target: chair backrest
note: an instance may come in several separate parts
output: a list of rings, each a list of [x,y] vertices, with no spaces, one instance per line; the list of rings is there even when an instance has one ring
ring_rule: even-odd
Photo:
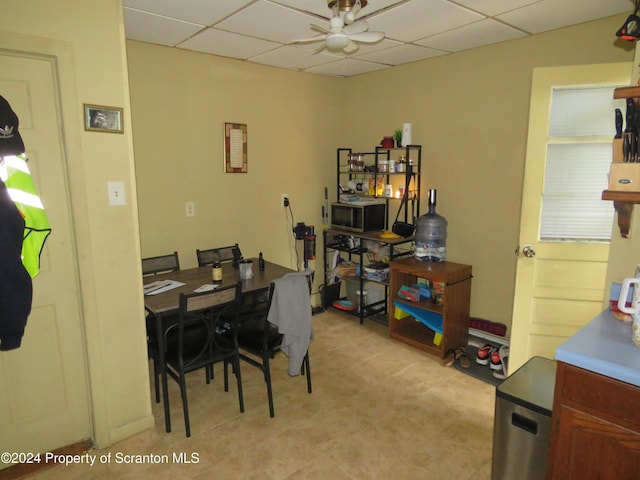
[[[242,282],[236,282],[238,283],[217,288],[211,291],[196,292],[188,294],[180,293],[180,310],[183,315],[194,313],[205,310],[217,310],[221,307],[225,306],[236,301],[240,294]]]
[[[179,271],[180,267],[179,260],[177,251],[172,254],[145,258],[142,259],[142,272],[143,276],[148,275],[170,272]]]
[[[192,293],[187,294],[181,293],[179,297],[179,310],[178,323],[166,330],[165,337],[165,344],[175,346],[178,360],[192,366],[212,361],[217,345],[215,336],[216,326],[219,318],[226,312],[235,317],[231,323],[235,329],[236,323],[237,307],[241,294],[242,283],[240,281],[235,284],[219,287],[211,291]]]
[[[242,255],[238,243],[230,246],[203,250],[197,249],[196,251],[198,266],[212,265],[218,255],[219,259],[222,263],[232,262],[235,258],[239,259]]]

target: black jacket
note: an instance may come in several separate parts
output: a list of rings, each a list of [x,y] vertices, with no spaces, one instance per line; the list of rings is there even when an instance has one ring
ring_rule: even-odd
[[[21,253],[25,222],[13,201],[9,196],[4,183],[0,180],[0,350],[19,349],[32,302],[32,279],[22,264]]]

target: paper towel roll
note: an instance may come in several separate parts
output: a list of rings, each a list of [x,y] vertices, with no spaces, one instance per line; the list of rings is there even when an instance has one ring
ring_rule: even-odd
[[[402,146],[412,145],[412,135],[411,131],[412,125],[411,123],[403,123],[402,132]]]

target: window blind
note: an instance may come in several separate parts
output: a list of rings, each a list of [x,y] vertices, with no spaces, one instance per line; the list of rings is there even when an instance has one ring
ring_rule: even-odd
[[[613,86],[600,87],[585,87],[554,89],[552,93],[544,184],[542,196],[542,207],[540,227],[540,239],[550,241],[610,241],[614,211],[611,203],[601,201],[601,192],[607,188],[609,167],[612,159],[612,139],[615,134],[614,113],[615,108],[624,108],[622,102],[613,99]]]

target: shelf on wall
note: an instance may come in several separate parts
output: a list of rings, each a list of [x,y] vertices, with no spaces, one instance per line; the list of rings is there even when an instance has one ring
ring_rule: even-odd
[[[610,200],[614,202],[614,207],[618,215],[618,226],[622,237],[627,238],[629,233],[631,217],[633,210],[633,205],[640,202],[640,192],[606,190],[602,192],[601,200]]]
[[[630,191],[625,191],[603,190],[601,197],[602,200],[609,200],[614,202],[614,207],[618,216],[618,226],[622,237],[627,239],[630,229],[630,223],[633,210],[633,205],[640,202],[640,192]],[[640,86],[628,86],[614,89],[613,99],[624,99],[633,98],[637,100],[640,96]]]
[[[627,87],[621,87],[614,89],[614,94],[613,98],[618,99],[635,98],[640,97],[640,86],[629,86]]]

